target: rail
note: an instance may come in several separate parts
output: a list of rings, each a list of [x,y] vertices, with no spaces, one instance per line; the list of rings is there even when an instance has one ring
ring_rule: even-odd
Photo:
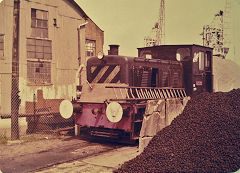
[[[20,114],[18,115],[19,119],[21,117],[31,117],[46,116],[56,116],[61,114],[58,112],[53,112],[51,113],[43,113],[29,114]],[[3,119],[7,119],[11,118],[11,114],[2,114],[1,116],[0,114],[0,118]]]
[[[111,99],[112,101],[115,100],[121,101],[125,100],[129,101],[134,100],[150,100],[159,99],[178,98],[182,98],[187,97],[185,90],[182,88],[164,88],[146,87],[130,87],[112,86],[106,86],[106,88],[111,88],[114,90],[115,98],[116,99]]]

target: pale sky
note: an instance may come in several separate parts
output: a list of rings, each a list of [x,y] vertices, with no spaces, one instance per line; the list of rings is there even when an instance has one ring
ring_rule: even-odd
[[[120,46],[119,50],[121,55],[137,56],[137,47],[144,47],[144,37],[150,34],[152,28],[157,20],[160,6],[160,0],[75,0],[85,12],[104,32],[105,39],[104,42],[104,53],[107,54],[108,46],[110,44],[119,44]],[[166,39],[165,44],[198,44],[202,45],[202,39],[200,34],[204,25],[210,24],[215,14],[217,14],[220,10],[224,10],[225,4],[225,0],[165,0],[166,28]],[[234,0],[239,2],[240,0]]]

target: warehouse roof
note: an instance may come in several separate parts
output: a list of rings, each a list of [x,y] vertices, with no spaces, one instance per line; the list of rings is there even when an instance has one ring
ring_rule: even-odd
[[[87,15],[79,5],[73,0],[68,0],[68,2],[69,2],[82,14],[84,18],[89,18]]]

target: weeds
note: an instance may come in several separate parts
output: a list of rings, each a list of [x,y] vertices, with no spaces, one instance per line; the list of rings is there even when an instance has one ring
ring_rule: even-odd
[[[0,135],[0,145],[4,145],[7,144],[8,139],[7,139],[6,135]]]

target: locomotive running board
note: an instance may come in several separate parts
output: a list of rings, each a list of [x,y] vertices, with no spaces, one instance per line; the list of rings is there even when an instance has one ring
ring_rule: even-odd
[[[115,98],[116,99],[109,99],[112,101],[120,101],[143,100],[151,100],[160,99],[179,98],[183,98],[187,97],[186,93],[184,89],[185,88],[164,88],[146,87],[124,87],[110,86],[106,86],[106,88],[111,88],[114,90]]]

